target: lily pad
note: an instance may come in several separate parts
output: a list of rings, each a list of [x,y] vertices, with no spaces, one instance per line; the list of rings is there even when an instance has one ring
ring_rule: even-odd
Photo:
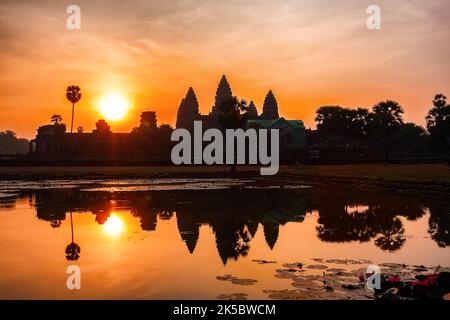
[[[316,264],[312,264],[314,265],[310,265],[306,266],[306,268],[311,269],[320,270],[324,270],[328,269],[328,266],[324,265]]]
[[[257,283],[259,281],[252,279],[244,279],[236,278],[231,280],[232,283],[238,285],[253,285]]]
[[[293,263],[284,263],[283,266],[284,267],[288,269],[301,269],[303,268],[303,264],[299,262],[295,262]]]
[[[228,275],[218,276],[216,278],[217,280],[224,281],[231,281],[231,280],[236,278],[236,277],[226,274]]]
[[[277,263],[277,261],[265,260],[253,259],[255,260],[251,260],[251,261],[256,263],[259,264],[273,264]]]
[[[248,294],[244,293],[231,293],[229,294],[221,294],[217,296],[217,299],[222,300],[247,300],[248,296]]]
[[[297,270],[289,269],[277,269],[276,272],[275,277],[281,279],[291,279],[297,276]],[[298,270],[298,272],[299,272],[303,270]]]

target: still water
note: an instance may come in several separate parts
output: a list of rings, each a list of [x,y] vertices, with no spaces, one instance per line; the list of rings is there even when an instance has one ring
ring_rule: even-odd
[[[450,266],[450,203],[444,199],[431,199],[331,189],[307,185],[279,186],[262,186],[250,181],[199,179],[157,179],[149,180],[42,181],[38,182],[0,181],[0,299],[215,299],[224,295],[238,293],[249,299],[268,299],[268,290],[293,289],[285,277],[276,276],[283,264],[302,262],[310,274],[323,273],[322,269],[342,267],[349,270],[364,267],[370,263],[378,264],[390,262],[431,266]],[[66,285],[68,265],[78,265],[81,269],[81,290],[67,290]],[[73,240],[80,248],[80,253],[66,253],[66,248],[72,241],[73,230]],[[225,281],[223,275],[230,275],[237,279],[252,279],[247,283]]]

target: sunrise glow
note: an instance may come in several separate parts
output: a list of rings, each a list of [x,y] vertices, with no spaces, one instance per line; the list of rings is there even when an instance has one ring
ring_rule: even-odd
[[[130,108],[130,104],[128,100],[120,94],[116,93],[106,95],[100,99],[99,104],[99,111],[107,120],[116,121],[123,119],[127,114]]]

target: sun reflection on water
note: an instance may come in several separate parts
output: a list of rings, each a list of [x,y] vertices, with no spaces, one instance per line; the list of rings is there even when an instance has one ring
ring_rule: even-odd
[[[104,230],[108,235],[115,236],[122,234],[125,228],[125,225],[122,219],[114,213],[111,214],[111,215],[104,224],[103,226]]]

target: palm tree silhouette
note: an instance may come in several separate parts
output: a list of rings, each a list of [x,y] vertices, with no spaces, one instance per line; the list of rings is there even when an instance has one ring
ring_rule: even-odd
[[[79,245],[74,242],[73,222],[72,213],[71,211],[70,213],[71,233],[71,243],[67,246],[65,250],[66,258],[69,261],[75,261],[79,259],[81,250]]]
[[[79,102],[81,99],[81,92],[80,87],[72,85],[72,86],[67,87],[66,92],[66,96],[68,100],[72,103],[72,111],[71,128],[70,132],[72,133],[73,128],[74,114],[74,109],[75,103]]]
[[[55,114],[51,116],[51,122],[56,125],[61,123],[62,122],[62,118],[61,115],[57,114]]]

